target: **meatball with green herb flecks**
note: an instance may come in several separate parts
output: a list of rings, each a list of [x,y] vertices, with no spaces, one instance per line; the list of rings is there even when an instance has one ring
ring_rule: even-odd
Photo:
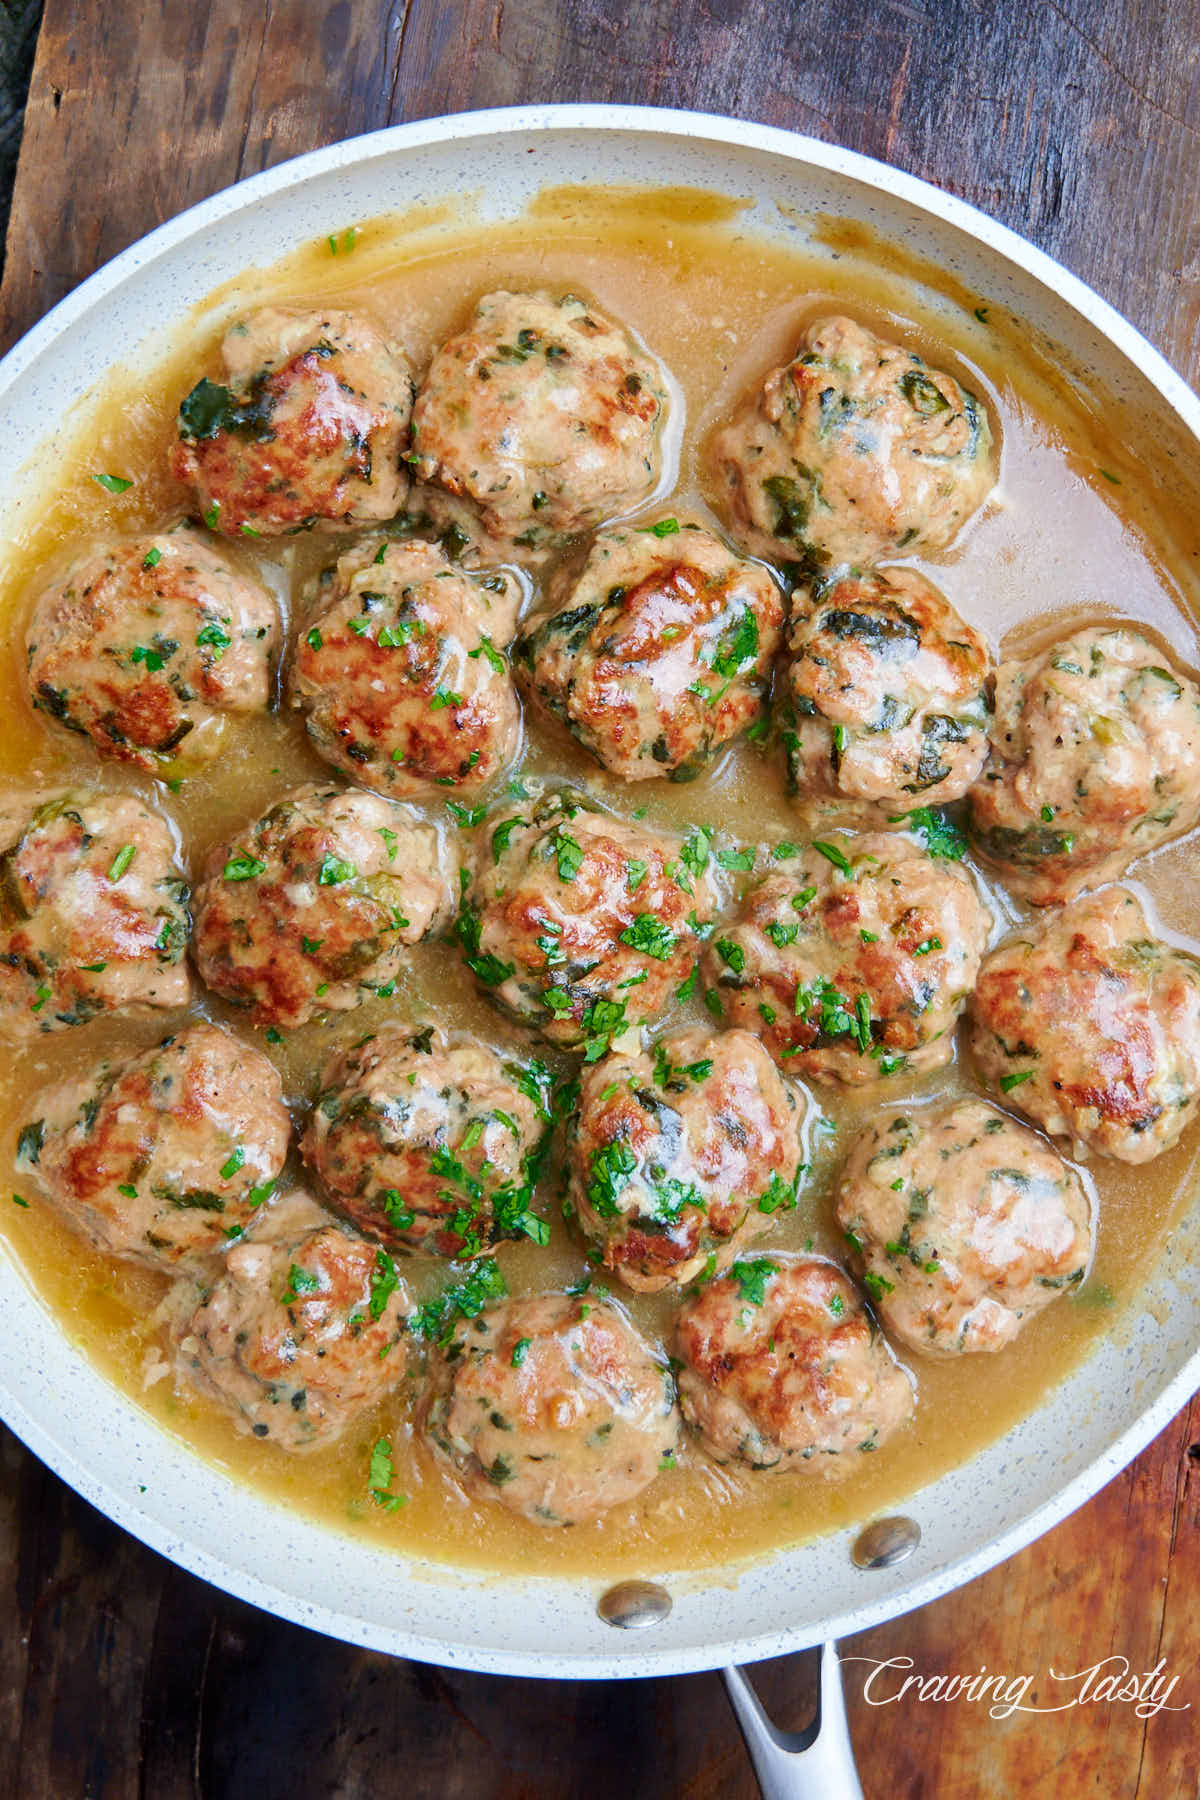
[[[908,840],[889,833],[815,840],[784,860],[748,892],[732,922],[718,929],[705,949],[704,966],[711,1008],[724,1022],[758,1034],[786,1074],[859,1086],[900,1072],[915,1073],[940,1068],[953,1056],[954,1026],[974,984],[992,921],[966,872],[952,863],[935,860]]]
[[[867,1128],[856,1141],[838,1179],[836,1218],[865,1273],[863,1277],[884,1325],[905,1344],[925,1354],[943,1357],[1004,1348],[1032,1315],[1085,1279],[1091,1254],[1090,1203],[1079,1176],[1042,1137],[983,1101],[967,1097],[929,1112],[922,1110],[886,1117]]]
[[[332,1224],[323,1224],[282,1241],[249,1240],[230,1249],[223,1273],[176,1329],[175,1366],[188,1383],[229,1411],[249,1431],[291,1453],[321,1448],[338,1440],[352,1422],[407,1374],[407,1320],[411,1303],[391,1257],[374,1244],[352,1237]]]
[[[660,366],[625,330],[583,299],[499,291],[482,296],[468,325],[436,351],[415,403],[412,430],[414,479],[426,485],[420,499],[436,523],[482,560],[537,560],[565,544],[572,536],[648,501],[662,476],[662,434],[669,407],[666,379]]]
[[[996,675],[990,761],[970,792],[970,832],[975,849],[1000,871],[1007,886],[1036,905],[1057,904],[1121,872],[1129,862],[1193,827],[1200,818],[1200,687],[1169,664],[1164,652],[1138,631],[1122,626],[1087,628],[1029,658],[1003,662]]]
[[[70,1224],[108,1253],[158,1268],[192,1264],[238,1239],[270,1194],[287,1154],[291,1128],[278,1074],[271,1061],[224,1030],[200,1021],[126,1062],[102,1062],[87,1075],[50,1090],[38,1102],[38,1115],[19,1132],[17,1167],[35,1180]]]
[[[0,809],[0,1034],[23,1040],[85,1023],[98,1015],[145,1008],[166,1009],[187,1005],[190,988],[185,958],[189,928],[187,884],[179,870],[172,832],[165,819],[132,795],[79,790],[35,798],[13,794]]]
[[[651,1055],[610,1054],[585,1072],[578,1104],[567,1122],[568,1205],[604,1263],[629,1288],[646,1292],[683,1284],[699,1274],[724,1269],[747,1244],[771,1229],[778,1215],[794,1209],[806,1168],[801,1138],[804,1102],[783,1080],[756,1037],[742,1031],[714,1033],[700,1027],[658,1040]]]
[[[174,760],[200,763],[217,755],[229,716],[267,710],[280,643],[278,608],[269,590],[193,529],[180,528],[107,543],[80,556],[38,595],[26,634],[27,676],[33,705],[70,730],[88,736],[101,755],[134,763],[157,774]]]
[[[773,577],[760,565],[736,556],[711,531],[667,517],[650,527],[616,528],[597,534],[582,570],[566,570],[551,584],[547,607],[525,621],[513,658],[525,691],[562,722],[601,763],[628,782],[666,776],[679,780],[697,775],[715,751],[761,718],[783,623],[783,599]]]
[[[488,997],[510,1015],[564,1048],[582,1049],[591,1063],[627,1031],[661,1014],[678,990],[693,986],[698,951],[712,915],[714,900],[706,871],[709,859],[708,837],[699,831],[684,841],[618,819],[568,794],[555,794],[506,818],[494,816],[479,838],[474,870],[455,929],[468,965]]]
[[[970,1051],[983,1080],[1048,1132],[1129,1164],[1144,1163],[1172,1147],[1193,1118],[1200,1090],[1200,959],[1156,937],[1135,894],[1118,887],[1083,896],[1058,912],[1036,920],[993,951],[982,964],[971,1003]]]
[[[397,797],[426,797],[483,789],[515,760],[520,742],[520,709],[503,648],[514,629],[519,590],[515,577],[499,572],[481,577],[452,566],[437,546],[420,540],[368,539],[345,553],[319,583],[296,646],[290,686],[292,704],[303,711],[308,734],[319,755],[358,782]]]
[[[408,488],[404,456],[414,390],[408,358],[367,315],[338,310],[267,306],[231,326],[221,343],[222,381],[204,377],[181,402],[171,471],[191,488],[205,524],[231,538],[274,536],[313,529],[338,530],[388,521],[400,511]]]
[[[518,1065],[471,1039],[450,1040],[434,1029],[389,1024],[333,1059],[324,1074],[300,1148],[331,1202],[360,1229],[393,1248],[419,1249],[450,1257],[476,1256],[503,1239],[529,1238],[540,1245],[548,1241],[548,1225],[533,1209],[533,1194],[549,1130],[548,1074],[540,1064]]]
[[[460,1324],[431,1357],[428,1385],[418,1413],[427,1440],[472,1497],[492,1499],[536,1523],[556,1525],[584,1524],[636,1498],[662,1468],[673,1468],[681,1432],[671,1371],[611,1301],[548,1293],[504,1303]]]
[[[988,750],[986,684],[991,661],[986,643],[921,574],[899,567],[888,572],[849,576],[793,596],[789,677],[793,721],[784,734],[790,780],[800,799],[882,820],[920,804],[941,804],[961,797],[981,771]]]
[[[679,1392],[684,1419],[717,1463],[743,1463],[758,1471],[806,1466],[830,1477],[844,1474],[861,1453],[877,1451],[913,1415],[914,1384],[894,1359],[852,1283],[837,1266],[821,1260],[781,1255],[740,1260],[685,1305],[676,1323],[675,1350],[680,1361]]]
[[[986,407],[947,372],[927,366],[919,356],[844,317],[825,317],[806,328],[795,360],[771,372],[758,392],[713,441],[714,501],[740,542],[775,561],[795,563],[811,574],[842,567],[863,568],[901,552],[917,554],[944,549],[987,497],[996,479],[991,433]]]
[[[345,1010],[393,992],[404,967],[407,947],[440,929],[452,915],[454,904],[434,827],[419,823],[409,811],[375,794],[313,784],[292,791],[211,853],[195,897],[194,957],[205,984],[235,1005],[248,1008],[255,1024],[295,1027],[323,1010]]]

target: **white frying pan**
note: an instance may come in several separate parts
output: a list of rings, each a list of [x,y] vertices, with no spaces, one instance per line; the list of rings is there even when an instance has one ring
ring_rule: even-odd
[[[1006,1437],[910,1499],[921,1541],[906,1558],[863,1569],[850,1560],[854,1533],[843,1531],[740,1572],[659,1577],[669,1599],[633,1609],[643,1630],[616,1632],[596,1608],[603,1584],[544,1578],[490,1580],[402,1562],[395,1553],[334,1534],[233,1483],[166,1434],[77,1354],[6,1256],[0,1253],[0,1413],[29,1447],[94,1504],[150,1546],[223,1589],[309,1627],[386,1652],[480,1670],[555,1677],[651,1676],[766,1658],[844,1635],[931,1600],[1010,1555],[1085,1501],[1156,1435],[1200,1383],[1200,1209],[1194,1208],[1134,1309],[1061,1387]],[[0,494],[20,496],[22,464],[54,456],[54,428],[118,355],[125,364],[163,354],[170,328],[218,284],[353,220],[480,190],[484,218],[512,215],[545,183],[687,184],[757,198],[744,226],[779,238],[794,234],[796,216],[815,211],[857,219],[927,257],[1058,345],[1063,363],[1110,391],[1118,429],[1183,512],[1200,513],[1200,404],[1159,355],[1098,297],[1044,255],[969,207],[887,167],[807,138],[705,115],[603,106],[562,106],[471,114],[400,127],[307,155],[215,196],[131,248],[64,301],[0,364]],[[854,1789],[824,1751],[788,1791],[851,1795]],[[738,1711],[758,1737],[760,1775],[779,1793],[768,1764],[787,1750],[769,1742],[743,1694]],[[836,1702],[836,1681],[825,1680],[826,1715]]]

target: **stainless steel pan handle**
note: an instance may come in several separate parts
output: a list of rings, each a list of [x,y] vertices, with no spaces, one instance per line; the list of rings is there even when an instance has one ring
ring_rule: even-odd
[[[789,1733],[777,1729],[768,1717],[742,1668],[730,1667],[723,1671],[727,1692],[765,1800],[863,1800],[847,1723],[836,1645],[828,1641],[821,1646],[819,1697],[816,1718],[803,1732]]]

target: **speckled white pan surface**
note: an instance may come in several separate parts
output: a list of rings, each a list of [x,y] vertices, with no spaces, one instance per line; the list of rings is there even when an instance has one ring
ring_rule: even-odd
[[[1200,1225],[1194,1208],[1140,1301],[1093,1356],[1022,1426],[911,1500],[924,1540],[912,1559],[889,1571],[859,1572],[848,1559],[849,1533],[839,1533],[741,1572],[662,1577],[676,1600],[670,1617],[642,1634],[619,1635],[595,1615],[599,1585],[530,1576],[519,1583],[410,1563],[307,1522],[232,1483],[154,1425],[76,1353],[5,1255],[0,1254],[0,1413],[26,1443],[86,1497],[155,1549],[220,1586],[302,1624],[390,1652],[471,1668],[547,1676],[645,1676],[777,1655],[922,1604],[1006,1557],[1087,1499],[1154,1436],[1200,1383]],[[756,198],[742,225],[795,242],[810,211],[852,217],[909,246],[1030,321],[1113,391],[1117,410],[1149,411],[1176,460],[1182,494],[1200,481],[1200,403],[1138,334],[1070,274],[976,211],[890,168],[811,140],[704,115],[584,106],[479,113],[398,128],[310,154],[220,194],[135,245],[66,300],[0,363],[0,488],[15,510],[55,453],[55,433],[118,354],[124,364],[163,353],[170,330],[218,284],[351,221],[479,190],[482,218],[511,216],[545,183],[689,184]]]

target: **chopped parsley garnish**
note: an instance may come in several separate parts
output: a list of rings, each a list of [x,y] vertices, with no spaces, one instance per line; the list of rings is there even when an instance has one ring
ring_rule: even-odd
[[[930,856],[940,860],[962,861],[967,847],[964,835],[942,807],[926,807],[888,818],[890,823],[906,822],[918,834]]]
[[[492,1258],[484,1258],[474,1264],[463,1282],[444,1289],[441,1294],[416,1309],[410,1321],[410,1329],[414,1336],[441,1342],[448,1338],[456,1318],[474,1318],[492,1300],[503,1298],[508,1292],[507,1284],[497,1262]]]
[[[376,1323],[382,1316],[391,1297],[399,1285],[399,1278],[394,1260],[385,1250],[379,1249],[376,1253],[375,1267],[370,1280],[369,1314]]]
[[[93,480],[108,492],[115,495],[121,494],[128,490],[133,484],[132,480],[104,473],[92,475]]]
[[[715,948],[724,963],[735,973],[741,974],[745,967],[745,953],[742,946],[727,938],[716,939]]]
[[[668,961],[674,951],[678,940],[675,935],[667,925],[650,913],[641,913],[636,915],[630,926],[624,929],[618,936],[621,942],[656,960]]]
[[[313,627],[306,634],[306,642],[309,648],[315,651],[320,651],[323,647],[323,637],[319,628]]]
[[[52,989],[45,985],[40,985],[36,990],[29,1009],[35,1013],[39,1012],[52,995]]]
[[[480,643],[476,649],[468,652],[469,659],[475,660],[484,655],[492,669],[499,674],[505,673],[508,665],[505,657],[494,645],[488,635],[481,635]]]
[[[705,869],[709,860],[712,831],[709,827],[701,825],[696,827],[682,847],[680,853],[680,860],[693,876],[699,877]]]
[[[638,1168],[637,1154],[625,1143],[617,1141],[603,1146],[591,1153],[590,1161],[591,1177],[586,1190],[588,1202],[600,1217],[614,1217],[620,1213],[619,1198]]]
[[[718,851],[717,860],[721,867],[730,871],[747,872],[752,870],[754,866],[754,852],[750,850],[740,850]]]
[[[559,827],[552,836],[551,844],[556,860],[558,878],[564,883],[573,881],[578,873],[584,861],[584,852],[579,843]]]
[[[157,546],[153,546],[147,553],[143,560],[142,567],[146,569],[155,569],[162,560],[162,550]]]
[[[1031,1069],[1005,1075],[1000,1078],[999,1084],[1002,1091],[1007,1094],[1015,1088],[1033,1077],[1035,1072]]]
[[[487,804],[479,804],[472,806],[467,806],[449,799],[446,803],[447,810],[462,829],[473,829],[483,821],[487,812]]]
[[[519,1368],[524,1364],[533,1340],[527,1337],[522,1337],[514,1346],[510,1359],[512,1367]]]
[[[132,844],[125,844],[118,851],[109,869],[108,878],[114,882],[122,878],[132,863],[136,854],[136,847]]]
[[[224,880],[230,882],[239,882],[254,878],[264,873],[266,868],[265,862],[259,860],[244,850],[238,850],[225,864],[223,875]]]
[[[231,636],[217,623],[210,621],[203,626],[196,636],[197,646],[211,648],[214,652],[214,661],[220,661],[232,642]]]
[[[165,660],[163,654],[154,648],[142,645],[137,645],[130,654],[130,661],[132,665],[144,665],[148,671],[154,673],[159,672],[163,669]]]
[[[754,612],[747,608],[739,618],[720,638],[712,662],[713,671],[723,678],[731,679],[758,657],[759,637],[757,621]]]
[[[730,1275],[738,1284],[740,1299],[760,1307],[764,1302],[766,1285],[771,1276],[778,1272],[779,1265],[765,1258],[746,1261],[735,1261],[731,1266]]]
[[[444,709],[461,707],[464,703],[464,696],[449,690],[437,689],[429,703],[429,709],[436,712]]]
[[[680,529],[678,522],[675,518],[669,517],[658,521],[646,527],[638,528],[643,532],[653,535],[660,540],[679,533]]]
[[[282,1297],[284,1303],[288,1304],[302,1297],[317,1293],[320,1289],[320,1281],[317,1275],[294,1262],[290,1266],[288,1274],[288,1285]]]
[[[408,1497],[390,1492],[395,1473],[390,1439],[381,1438],[372,1446],[368,1474],[368,1491],[373,1501],[387,1511],[396,1511],[405,1503]]]
[[[520,817],[515,816],[503,821],[494,828],[491,838],[493,861],[497,863],[508,848],[513,831],[527,822]]]
[[[694,963],[689,973],[677,987],[675,991],[675,997],[681,1001],[691,1000],[697,986],[699,974],[699,965]]]
[[[843,874],[849,876],[853,871],[851,862],[839,847],[826,841],[812,840],[812,847]]]
[[[220,1176],[223,1181],[231,1180],[243,1166],[245,1162],[245,1151],[243,1145],[237,1144],[220,1170]]]
[[[647,862],[637,859],[632,859],[627,863],[626,872],[626,881],[627,889],[631,892],[636,891],[646,877],[648,870]]]
[[[318,884],[325,886],[339,885],[344,882],[355,878],[358,872],[355,865],[330,853],[326,853],[323,858],[318,875]]]
[[[389,863],[394,861],[397,853],[398,843],[397,835],[392,829],[385,827],[380,827],[375,830],[383,841],[386,849]]]

